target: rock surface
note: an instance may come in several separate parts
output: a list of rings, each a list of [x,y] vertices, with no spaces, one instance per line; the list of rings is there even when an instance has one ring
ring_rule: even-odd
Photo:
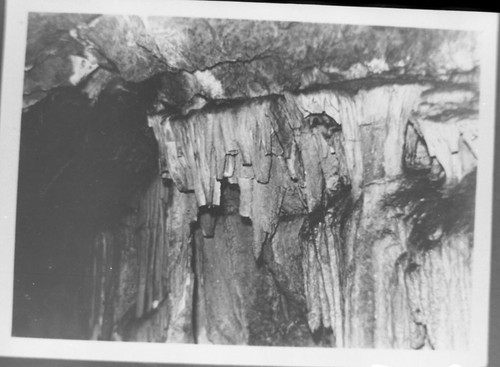
[[[218,19],[175,18],[108,15],[30,14],[26,64],[25,103],[26,107],[43,97],[31,95],[37,90],[48,91],[71,79],[74,86],[97,67],[119,72],[122,78],[131,82],[140,82],[163,72],[182,73],[196,83],[184,83],[181,87],[190,97],[182,103],[187,104],[196,93],[211,98],[233,98],[263,96],[346,80],[375,76],[381,76],[391,79],[411,76],[453,81],[470,80],[479,64],[476,48],[475,34],[471,32],[346,25]],[[72,72],[75,56],[85,65],[84,70]],[[172,101],[172,96],[164,95],[163,101]],[[308,47],[304,46],[303,39],[308,39]]]
[[[25,107],[32,109],[45,97],[64,85],[80,90],[93,110],[108,102],[116,111],[125,110],[129,96],[147,95],[137,119],[145,123],[145,113],[158,145],[159,173],[146,190],[137,190],[125,200],[133,212],[116,214],[114,225],[93,228],[87,285],[89,338],[167,342],[372,348],[463,349],[469,345],[471,275],[480,96],[478,90],[480,68],[475,34],[471,32],[344,25],[103,15],[90,16],[31,14],[24,93]],[[119,162],[136,174],[151,161],[146,140],[129,141],[112,129],[82,134],[103,148],[89,155],[94,161]],[[106,125],[106,116],[96,123]]]

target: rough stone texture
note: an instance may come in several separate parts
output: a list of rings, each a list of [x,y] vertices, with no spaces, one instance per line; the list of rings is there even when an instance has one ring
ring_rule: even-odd
[[[247,224],[243,223],[243,218],[236,214],[220,218],[215,228],[214,239],[197,237],[196,245],[199,252],[199,271],[200,277],[198,287],[202,288],[201,297],[198,301],[203,304],[205,317],[197,326],[199,334],[206,333],[207,341],[218,344],[248,344],[249,337],[248,326],[249,321],[247,314],[255,298],[256,267],[252,252],[252,228]]]
[[[124,16],[114,15],[89,16],[69,15],[35,14],[30,17],[29,37],[26,65],[28,70],[47,52],[64,60],[44,66],[45,74],[70,64],[62,56],[70,54],[52,40],[70,32],[75,41],[86,47],[101,67],[118,70],[124,80],[138,82],[166,71],[177,73],[183,71],[200,84],[191,93],[216,98],[256,97],[345,80],[376,76],[392,79],[401,75],[455,81],[467,81],[475,78],[474,71],[479,64],[476,52],[475,34],[471,32],[346,25],[211,19]],[[43,91],[57,87],[58,81],[51,79],[36,79]],[[191,90],[187,84],[184,89]],[[308,40],[307,46],[302,42]]]
[[[36,63],[36,60],[40,58],[40,55],[53,55],[61,53],[60,44],[55,43],[62,34],[67,34],[72,29],[81,24],[85,24],[98,16],[97,15],[85,14],[69,14],[47,13],[36,13],[32,12],[28,16],[27,44],[25,64],[28,68]]]
[[[467,266],[457,264],[466,260],[425,260],[435,252],[413,253],[410,231],[414,223],[405,221],[401,209],[386,207],[386,198],[401,190],[403,174],[409,169],[432,172],[430,157],[435,156],[442,167],[442,155],[433,154],[432,147],[443,148],[443,144],[432,143],[442,127],[437,121],[426,125],[409,122],[411,111],[418,110],[419,101],[428,101],[429,86],[416,84],[384,85],[352,92],[323,90],[311,93],[256,99],[237,105],[207,106],[182,118],[156,115],[149,118],[159,143],[163,176],[173,182],[175,195],[191,195],[199,209],[199,230],[195,231],[196,279],[194,306],[189,302],[190,283],[175,282],[173,290],[177,291],[169,310],[195,310],[195,325],[181,317],[186,335],[194,332],[197,343],[204,343],[280,345],[285,342],[300,345],[318,344],[340,347],[415,348],[457,348],[467,344],[467,326],[456,330],[456,320],[469,310],[468,287],[459,287],[471,281]],[[141,274],[138,292],[147,311],[156,297],[147,284],[154,284],[154,278]],[[442,276],[432,274],[451,272],[459,278],[452,293],[442,294]],[[330,134],[326,122],[313,121],[311,116],[327,116],[333,114],[343,130]],[[476,163],[471,145],[458,145],[467,159],[458,161],[473,170]],[[457,130],[471,127],[459,119],[447,125],[456,134],[444,133],[445,138],[461,137]],[[255,164],[265,157],[268,151],[270,167],[263,172]],[[459,303],[460,312],[452,319],[444,318],[454,303]],[[224,199],[222,183],[239,188]],[[419,309],[431,309],[424,322],[417,318]],[[426,275],[417,277],[414,267],[421,263]],[[357,203],[351,209],[347,209],[346,195]],[[175,236],[184,230],[180,228],[169,228],[168,233]],[[177,251],[190,248],[185,239]],[[181,220],[181,210],[171,212]],[[174,267],[182,279],[183,268]],[[465,246],[461,256],[470,256]],[[444,335],[458,333],[453,340]],[[301,316],[307,314],[307,326]],[[263,260],[264,270],[257,267]],[[176,329],[179,338],[184,331]],[[261,303],[267,299],[270,307]],[[313,111],[309,115],[299,111]],[[298,207],[294,200],[302,200]],[[447,100],[457,97],[452,93]]]
[[[147,32],[141,18],[136,16],[117,16],[103,15],[93,21],[84,27],[78,28],[79,37],[90,43],[100,51],[118,70],[124,79],[133,82],[138,82],[167,69],[161,55],[155,48],[156,45],[151,37]]]
[[[161,172],[172,179],[180,191],[194,190],[199,206],[220,205],[220,179],[227,178],[230,183],[238,183],[240,190],[240,215],[252,218],[254,227],[254,253],[258,258],[263,243],[275,230],[281,209],[290,214],[315,211],[325,199],[323,195],[326,180],[329,191],[335,191],[342,173],[347,174],[345,170],[341,172],[334,148],[334,138],[330,146],[321,132],[323,126],[313,127],[302,122],[301,115],[292,98],[272,96],[268,98],[259,98],[241,105],[216,107],[205,114],[203,109],[182,119],[159,115],[149,118],[159,143],[160,149]],[[297,207],[297,195],[303,203]]]
[[[307,300],[308,316],[308,323],[311,330],[316,331],[321,328],[331,329],[332,333],[330,345],[336,347],[344,347],[344,302],[341,285],[341,275],[343,268],[341,254],[341,242],[339,241],[338,230],[333,222],[333,217],[329,215],[321,222],[314,224],[308,237],[304,242],[304,253],[303,260],[305,291]]]
[[[257,295],[250,314],[251,321],[250,328],[250,343],[257,345],[306,346],[315,346],[313,335],[307,324],[307,307],[304,287],[302,258],[304,254],[301,232],[306,218],[304,215],[296,215],[280,220],[270,240],[265,242],[261,256],[258,261],[260,282],[257,288]]]
[[[432,348],[444,350],[451,349],[460,350],[468,347],[471,338],[469,333],[471,316],[470,302],[471,292],[471,255],[470,251],[471,237],[462,235],[456,235],[443,238],[443,245],[438,249],[431,250],[427,253],[418,255],[412,258],[412,267],[406,271],[405,277],[408,301],[410,309],[412,321],[418,324],[424,325],[427,333],[427,341]]]
[[[423,93],[421,102],[412,114],[410,120],[415,122],[419,133],[424,138],[430,157],[438,160],[446,176],[446,181],[448,185],[456,184],[467,174],[471,172],[476,165],[478,152],[477,140],[478,134],[478,91],[474,85],[456,86],[451,85],[446,87],[434,88]]]
[[[89,15],[74,15],[29,13],[28,32],[25,65],[24,95],[23,108],[27,108],[44,98],[50,90],[63,86],[73,86],[78,84],[98,67],[98,56],[94,50],[88,47],[85,43],[78,40],[69,32],[78,24],[83,24],[96,16]]]
[[[405,250],[405,236],[403,224],[393,213],[382,208],[385,195],[397,188],[397,183],[373,183],[365,187],[364,193],[354,211],[345,245],[349,247],[347,251],[350,255],[345,265],[347,269],[345,289],[346,306],[346,344],[367,347],[404,347],[405,337],[399,333],[404,332],[406,320],[398,314],[405,311],[404,307],[392,308],[392,302],[397,302],[402,295],[392,294],[393,290],[397,292],[397,288],[392,284],[394,276],[394,268],[397,259]],[[387,319],[395,319],[399,322],[387,324]],[[398,331],[390,329],[394,327],[403,329]],[[390,316],[391,311],[396,314]]]
[[[151,117],[150,122],[160,143],[162,171],[171,176],[179,190],[195,190],[199,206],[218,205],[220,194],[219,179],[226,177],[236,182],[243,182],[242,194],[250,200],[251,196],[245,193],[252,190],[254,177],[258,182],[267,183],[270,171],[261,172],[264,167],[260,160],[273,153],[284,158],[290,181],[277,184],[303,191],[308,211],[312,212],[321,202],[324,189],[322,175],[332,189],[341,174],[348,175],[355,196],[359,196],[364,184],[379,179],[390,179],[402,174],[402,162],[406,125],[412,111],[419,104],[421,93],[430,88],[419,84],[383,85],[370,89],[347,93],[343,90],[323,90],[278,98],[274,97],[253,99],[251,103],[226,107],[222,105],[212,109],[208,106],[184,118],[161,116]],[[475,139],[473,123],[462,120],[445,124],[436,123],[427,131],[427,126],[432,123],[421,117],[420,130],[427,132],[426,143],[431,157],[436,157],[451,180],[463,177],[467,171],[460,166],[458,174],[451,170],[449,160],[453,158],[456,165],[465,165],[469,171],[474,165],[475,157],[458,158],[450,154],[458,151],[458,142],[462,135],[468,136],[472,148]],[[304,120],[308,113],[324,113],[341,122],[342,136],[332,140],[321,133],[321,126],[311,128]],[[335,140],[341,159],[347,161],[336,171],[327,171],[339,165],[334,146]],[[439,142],[443,139],[456,139],[450,143],[457,147],[448,148]],[[467,150],[464,143],[462,147],[465,155],[474,155],[473,148]],[[242,215],[250,216],[243,199]],[[438,138],[435,133],[446,128]],[[276,133],[276,140],[269,138]],[[452,94],[447,100],[454,100]],[[289,124],[282,124],[283,118]]]
[[[303,273],[301,261],[302,255],[302,247],[300,241],[300,234],[303,228],[305,216],[298,216],[280,222],[271,240],[272,256],[271,271],[277,280],[281,290],[290,301],[299,304],[304,304],[304,284],[302,280],[302,273]]]
[[[99,235],[96,241],[95,269],[91,276],[95,283],[92,289],[91,331],[93,338],[142,341],[193,342],[194,338],[191,328],[194,278],[191,268],[191,223],[196,220],[196,210],[192,196],[164,187],[158,178],[139,202],[136,213],[129,216],[121,228]]]
[[[477,165],[479,100],[478,85],[479,66],[474,33],[468,32],[340,25],[127,16],[70,17],[37,15],[30,19],[25,86],[25,106],[30,106],[58,86],[77,85],[95,102],[106,89],[129,93],[128,86],[152,78],[155,101],[151,102],[149,124],[158,140],[160,177],[138,201],[138,212],[127,218],[125,229],[109,228],[98,233],[94,244],[90,333],[93,338],[178,342],[378,348],[466,348],[469,342],[470,294],[473,215],[468,208],[475,189],[469,180]],[[86,62],[78,69],[74,60]]]
[[[82,93],[86,95],[94,104],[103,91],[110,91],[114,89],[118,89],[127,90],[123,86],[123,82],[119,75],[102,68],[100,68],[97,70],[88,77],[86,81],[82,83]]]

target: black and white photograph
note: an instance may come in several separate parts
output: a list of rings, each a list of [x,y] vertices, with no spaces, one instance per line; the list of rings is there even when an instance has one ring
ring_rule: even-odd
[[[4,61],[1,148],[3,259],[2,283],[11,289],[11,297],[2,302],[6,331],[1,334],[14,351],[36,347],[26,355],[59,358],[71,358],[71,347],[81,359],[285,365],[357,365],[356,355],[383,352],[382,361],[406,361],[409,367],[438,357],[447,362],[482,364],[486,359],[491,219],[497,18],[483,14],[351,9],[335,7],[267,4],[221,4],[197,1],[123,1],[124,7],[108,8],[51,0],[44,7],[27,2],[18,10],[8,2],[5,57],[11,52],[16,62]],[[223,354],[236,345],[240,360]],[[21,31],[19,39],[8,38],[16,28]],[[264,352],[270,359],[255,356]]]

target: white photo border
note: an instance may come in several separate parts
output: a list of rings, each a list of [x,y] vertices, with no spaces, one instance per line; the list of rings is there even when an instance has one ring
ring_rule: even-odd
[[[210,1],[122,0],[13,0],[6,3],[6,12],[0,128],[0,285],[3,295],[0,299],[0,356],[13,357],[161,363],[287,366],[374,366],[483,366],[487,365],[491,245],[493,198],[493,174],[498,22],[498,16],[492,13],[399,9],[342,7],[334,6],[220,2]],[[472,343],[469,351],[432,351],[274,347],[139,343],[124,343],[11,337],[12,324],[15,223],[19,150],[27,24],[28,12],[159,15],[169,16],[292,21],[444,29],[479,30],[481,57],[480,102],[480,151],[478,168],[473,282],[471,336]]]

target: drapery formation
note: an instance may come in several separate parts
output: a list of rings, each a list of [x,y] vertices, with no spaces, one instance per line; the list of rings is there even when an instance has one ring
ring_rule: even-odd
[[[139,206],[132,231],[143,233],[136,240],[137,259],[124,259],[122,269],[135,265],[136,271],[121,271],[136,278],[135,296],[125,302],[136,311],[130,321],[118,307],[115,312],[115,334],[124,339],[210,343],[326,345],[338,347],[423,348],[462,348],[468,346],[472,236],[471,227],[451,227],[434,219],[435,228],[418,227],[426,216],[440,217],[435,208],[417,211],[416,206],[439,199],[448,210],[471,211],[465,204],[472,194],[456,184],[475,180],[477,114],[458,115],[455,100],[462,98],[472,106],[477,94],[471,89],[451,89],[443,94],[444,86],[414,83],[395,85],[384,84],[368,89],[351,90],[333,89],[282,95],[206,106],[185,116],[152,115],[149,120],[159,143],[161,180],[157,180]],[[128,322],[143,325],[133,333],[121,325]],[[95,241],[97,246],[106,249],[105,233]],[[115,288],[135,282],[122,279]],[[117,291],[110,297],[127,298]],[[430,197],[434,189],[440,196]]]

